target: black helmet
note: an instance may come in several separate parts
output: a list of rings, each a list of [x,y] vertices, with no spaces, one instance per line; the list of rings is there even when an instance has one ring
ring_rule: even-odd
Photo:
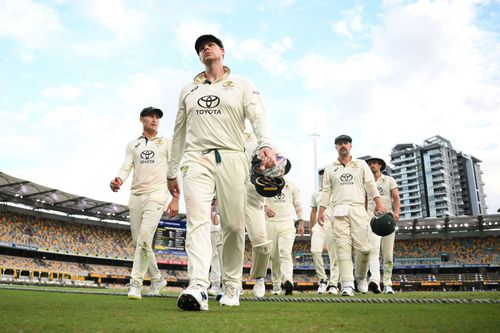
[[[265,176],[260,169],[261,161],[256,154],[252,157],[251,169],[251,173],[250,178],[251,182],[255,187],[258,194],[265,197],[273,197],[280,194],[285,185],[285,180],[281,177],[273,177]],[[289,164],[285,161],[285,165],[289,165]]]
[[[389,212],[384,214],[373,217],[370,222],[371,228],[374,233],[379,236],[386,236],[392,234],[395,230],[395,223],[394,218],[392,213]]]

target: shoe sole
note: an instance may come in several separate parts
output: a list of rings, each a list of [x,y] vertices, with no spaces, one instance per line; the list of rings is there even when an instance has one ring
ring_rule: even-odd
[[[375,282],[370,282],[368,286],[369,291],[371,291],[375,294],[380,294],[381,292],[381,290],[380,290]]]
[[[287,281],[284,283],[285,295],[292,295],[293,293],[294,286],[293,285],[290,281]]]
[[[184,294],[179,297],[179,298],[177,302],[178,307],[184,310],[189,311],[200,311],[200,305],[196,300],[194,296],[188,294]]]
[[[142,298],[142,296],[138,296],[128,295],[127,298],[133,300],[141,300]]]

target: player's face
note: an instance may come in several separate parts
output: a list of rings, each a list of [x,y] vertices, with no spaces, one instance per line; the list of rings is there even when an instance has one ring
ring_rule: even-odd
[[[143,127],[144,131],[157,131],[159,126],[160,120],[159,116],[156,114],[149,114],[149,115],[142,117],[141,118],[141,122],[143,123]]]
[[[378,162],[374,161],[370,161],[368,164],[368,165],[373,173],[376,173],[380,171],[381,167],[381,166]]]
[[[346,157],[350,155],[350,153],[352,146],[350,142],[346,141],[341,141],[336,144],[336,150],[337,150],[340,157]]]
[[[215,43],[211,41],[209,41],[201,45],[199,51],[199,55],[200,61],[205,64],[206,64],[213,61],[222,60],[225,52],[223,48],[221,48]]]

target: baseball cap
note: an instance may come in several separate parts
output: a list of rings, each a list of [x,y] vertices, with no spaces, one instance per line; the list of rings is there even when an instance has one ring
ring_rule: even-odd
[[[162,110],[158,109],[160,108],[150,107],[146,107],[141,111],[140,116],[142,117],[155,113],[160,117],[158,118],[162,118],[163,114]]]
[[[337,144],[337,143],[342,141],[346,141],[350,143],[352,143],[352,138],[350,136],[346,135],[341,135],[335,138],[335,144]]]
[[[365,159],[366,163],[375,162],[379,163],[381,166],[380,172],[381,171],[385,170],[386,166],[386,164],[384,160],[380,158],[376,157],[369,157],[371,158]]]
[[[221,48],[223,48],[223,44],[221,40],[214,36],[215,35],[205,34],[207,35],[202,35],[199,37],[197,39],[195,43],[195,50],[198,55],[201,46],[205,43],[209,41],[211,41],[215,43]]]

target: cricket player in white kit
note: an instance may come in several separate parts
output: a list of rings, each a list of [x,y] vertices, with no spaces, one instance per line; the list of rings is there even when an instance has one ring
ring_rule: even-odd
[[[367,273],[368,269],[368,260],[370,251],[369,234],[370,229],[369,218],[365,206],[365,192],[369,193],[375,202],[375,211],[380,212],[386,212],[380,199],[373,175],[365,161],[351,157],[352,140],[350,136],[342,135],[335,138],[335,144],[338,155],[338,159],[326,167],[323,180],[321,204],[318,216],[318,223],[324,225],[325,222],[333,224],[333,229],[342,291],[341,296],[354,296],[354,281],[352,255],[352,248],[354,248],[356,256],[356,271],[358,283],[358,290],[363,293],[368,293]],[[326,222],[325,211],[329,205],[332,209],[332,219]]]
[[[117,175],[110,183],[111,191],[117,192],[133,170],[133,176],[129,204],[130,220],[132,239],[135,245],[135,250],[128,299],[141,299],[141,287],[147,270],[151,278],[150,294],[157,295],[166,284],[160,273],[152,247],[152,243],[155,231],[167,204],[169,196],[167,185],[167,171],[168,163],[171,153],[171,140],[158,135],[158,128],[163,112],[157,108],[149,107],[142,110],[140,114],[140,120],[143,125],[143,132],[140,137],[131,141],[127,146],[124,161]],[[173,198],[167,208],[167,212],[170,218],[178,214],[178,198]]]
[[[295,222],[295,216],[299,222],[298,229],[298,234],[303,237],[304,229],[304,225],[300,200],[300,193],[298,187],[292,182],[287,180],[281,194],[266,199],[266,209],[267,229],[269,237],[273,244],[271,255],[271,265],[273,289],[272,293],[276,295],[280,295],[282,283],[285,290],[285,295],[292,295],[294,287],[292,251],[296,233]]]
[[[318,293],[321,294],[327,292],[331,294],[338,294],[337,286],[339,281],[339,272],[334,242],[333,232],[331,223],[327,223],[322,226],[318,223],[316,223],[317,213],[320,207],[322,193],[321,187],[312,194],[311,203],[310,221],[311,243],[311,252],[316,273],[319,279]],[[327,281],[322,254],[325,247],[326,247],[329,256],[330,266],[330,279]],[[320,179],[320,186],[322,186],[323,180],[324,169],[322,169],[318,172]],[[325,212],[326,219],[330,219],[331,213],[331,209],[329,206]]]
[[[382,252],[383,264],[383,281],[385,294],[393,294],[392,283],[393,257],[393,250],[395,238],[395,232],[383,237],[377,235],[370,230],[370,237],[371,249],[369,261],[369,269],[371,273],[369,280],[369,289],[376,293],[380,293],[380,262],[379,260],[380,252]],[[399,220],[400,208],[400,199],[397,184],[393,177],[382,174],[386,167],[385,161],[381,158],[373,157],[366,160],[374,176],[381,200],[384,207],[393,214],[395,223]],[[373,218],[374,206],[372,197],[368,194],[368,212]]]
[[[264,206],[265,206],[265,198],[256,192],[255,186],[251,183],[250,179],[247,179],[246,187],[247,201],[245,212],[245,227],[252,246],[252,251],[251,256],[252,264],[250,273],[250,277],[255,280],[253,292],[256,297],[265,297],[265,283],[264,279],[267,274],[267,270],[273,242],[269,240],[267,232],[266,218]],[[251,164],[252,158],[255,151],[258,147],[258,143],[253,133],[245,132],[244,139],[245,151],[249,165]]]
[[[181,90],[172,146],[172,158],[169,164],[168,177],[168,187],[173,196],[178,197],[180,193],[176,175],[180,164],[187,217],[186,251],[188,255],[188,273],[190,280],[189,286],[180,294],[177,305],[183,310],[208,310],[208,299],[206,291],[209,285],[208,278],[211,254],[210,235],[210,204],[215,191],[218,200],[223,234],[223,287],[224,295],[220,300],[220,305],[239,306],[239,302],[244,256],[244,229],[245,221],[246,189],[249,167],[244,151],[243,139],[245,123],[248,119],[259,142],[259,151],[263,168],[272,167],[276,161],[262,103],[259,93],[250,81],[232,76],[229,68],[223,65],[224,49],[221,40],[211,34],[198,37],[194,47],[200,60],[205,66],[205,71],[199,74]]]

